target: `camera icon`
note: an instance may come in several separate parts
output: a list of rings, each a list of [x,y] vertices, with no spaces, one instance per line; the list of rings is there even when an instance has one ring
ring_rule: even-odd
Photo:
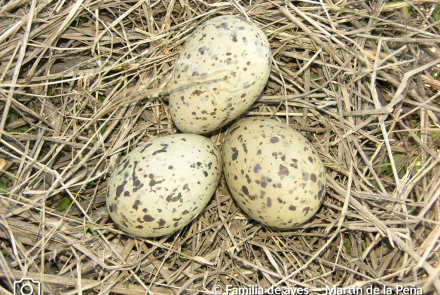
[[[34,281],[33,279],[29,278],[23,278],[19,281],[15,281],[14,284],[14,295],[40,295],[40,282],[38,281]]]

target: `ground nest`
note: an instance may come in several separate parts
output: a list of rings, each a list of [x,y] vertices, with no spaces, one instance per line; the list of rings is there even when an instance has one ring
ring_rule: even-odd
[[[277,287],[284,294],[371,294],[372,289],[382,294],[431,294],[440,292],[439,238],[440,234],[440,160],[438,150],[440,135],[440,94],[439,69],[440,5],[438,1],[259,1],[148,0],[104,1],[1,0],[0,5],[0,200],[1,294],[12,294],[14,285],[24,277],[39,282],[42,294],[276,294]],[[250,19],[261,28],[269,40],[273,57],[270,77],[262,95],[243,116],[262,116],[275,119],[301,132],[316,148],[325,166],[327,182],[326,194],[321,210],[299,230],[276,231],[252,220],[236,205],[223,179],[205,210],[182,230],[164,238],[142,239],[128,236],[111,221],[105,205],[106,186],[113,169],[131,149],[151,139],[179,132],[171,120],[168,103],[169,83],[178,51],[197,26],[210,18],[221,15],[238,15]],[[206,136],[221,147],[230,124]]]

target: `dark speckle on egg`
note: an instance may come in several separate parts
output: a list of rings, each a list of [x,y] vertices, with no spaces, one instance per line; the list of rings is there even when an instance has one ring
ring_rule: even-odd
[[[127,184],[127,180],[125,178],[124,180],[121,184],[117,186],[116,191],[116,197],[115,199],[119,198],[124,190],[125,185]]]
[[[260,164],[257,163],[254,167],[253,171],[256,173],[258,173],[261,169],[261,168]]]
[[[146,222],[151,222],[155,220],[154,217],[153,217],[150,215],[144,215],[143,220]]]
[[[279,170],[278,175],[280,176],[281,180],[285,178],[284,177],[289,175],[289,171],[288,168],[281,164],[279,166]]]
[[[234,147],[231,148],[233,152],[232,156],[232,160],[236,160],[236,159],[238,155],[238,150]]]
[[[276,143],[280,140],[276,137],[271,137],[270,140],[271,143]]]

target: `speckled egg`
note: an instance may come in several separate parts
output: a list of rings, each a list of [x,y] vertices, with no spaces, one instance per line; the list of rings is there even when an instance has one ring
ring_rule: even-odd
[[[237,203],[249,216],[265,225],[280,229],[294,228],[310,219],[320,207],[325,193],[326,176],[323,164],[317,152],[310,142],[299,133],[286,125],[271,119],[256,117],[247,117],[236,122],[231,126],[225,139],[222,149],[223,168],[227,184],[233,197]]]
[[[121,229],[130,234],[141,237],[155,237],[169,234],[185,226],[203,210],[216,189],[221,176],[222,168],[220,151],[211,140],[199,135],[191,134],[176,134],[151,140],[139,146],[126,155],[113,172],[107,186],[107,208],[112,219]]]
[[[200,134],[213,131],[225,125],[246,111],[258,98],[266,84],[270,73],[271,63],[271,52],[268,40],[262,30],[254,23],[242,17],[236,16],[220,16],[212,19],[199,26],[186,41],[180,52],[173,69],[171,84],[175,88],[170,94],[169,99],[171,116],[175,124],[181,131]]]

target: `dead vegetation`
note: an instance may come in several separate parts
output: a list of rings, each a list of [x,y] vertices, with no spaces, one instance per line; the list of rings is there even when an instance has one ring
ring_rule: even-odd
[[[306,1],[192,1],[186,0],[104,1],[1,0],[0,5],[0,187],[1,293],[10,294],[15,280],[25,277],[40,281],[44,294],[155,294],[214,293],[216,284],[225,293],[227,287],[308,288],[310,294],[324,294],[327,287],[381,287],[412,286],[417,291],[439,293],[440,180],[439,147],[440,82],[432,77],[440,62],[438,1],[415,0],[406,2],[326,0]],[[270,42],[274,61],[270,78],[263,95],[245,115],[273,117],[301,131],[318,150],[327,170],[327,194],[321,210],[300,230],[276,232],[249,219],[236,205],[223,181],[204,212],[183,230],[163,239],[138,239],[125,235],[111,222],[105,206],[106,185],[109,175],[123,156],[135,146],[152,138],[178,132],[172,122],[167,101],[168,84],[179,49],[196,26],[208,19],[222,14],[248,17],[263,29]],[[228,127],[208,135],[220,147]]]

